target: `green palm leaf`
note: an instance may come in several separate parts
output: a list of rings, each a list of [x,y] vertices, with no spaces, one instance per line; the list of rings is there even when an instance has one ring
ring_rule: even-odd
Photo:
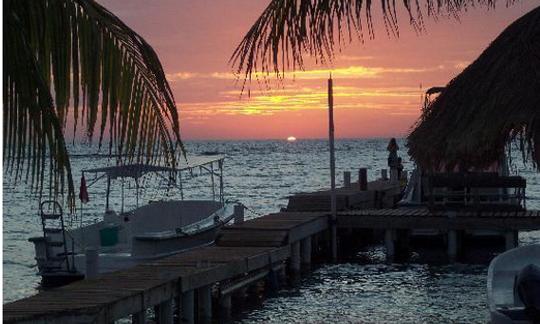
[[[75,128],[82,123],[90,140],[94,137],[94,130],[99,124],[99,147],[108,136],[108,150],[110,154],[117,154],[119,162],[134,161],[148,163],[153,163],[161,159],[170,166],[175,166],[178,148],[183,149],[179,133],[178,114],[173,96],[156,53],[148,43],[110,12],[93,0],[4,0],[4,78],[3,101],[4,127],[3,158],[6,172],[14,173],[17,179],[23,175],[23,169],[35,188],[42,189],[46,173],[50,175],[49,182],[51,192],[63,192],[67,184],[68,201],[73,201],[74,189],[68,152],[65,144],[64,130],[69,114],[73,116]]]
[[[304,69],[304,55],[310,55],[320,63],[331,61],[336,50],[345,42],[358,38],[363,42],[366,32],[369,38],[374,38],[372,10],[376,3],[380,6],[387,33],[399,36],[398,20],[396,11],[400,5],[405,9],[410,24],[418,31],[423,29],[423,15],[436,17],[443,14],[458,16],[460,11],[476,6],[485,6],[494,7],[498,0],[400,0],[402,1],[389,0],[272,0],[245,36],[232,55],[230,62],[239,76],[244,78],[244,86],[252,80],[256,72],[262,72],[263,77],[273,72],[279,79],[288,70]],[[516,0],[499,0],[509,5]]]

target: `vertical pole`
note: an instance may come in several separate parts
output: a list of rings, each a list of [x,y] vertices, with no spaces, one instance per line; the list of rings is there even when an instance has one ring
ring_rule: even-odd
[[[107,183],[106,200],[106,211],[110,210],[109,209],[109,200],[110,190],[111,180],[109,175],[107,175]]]
[[[335,167],[334,144],[334,129],[333,106],[333,81],[331,75],[328,81],[328,95],[329,117],[329,135],[330,157],[330,165],[331,187],[331,243],[332,259],[334,262],[337,261],[337,233],[336,224],[337,220],[336,203],[335,180]]]
[[[215,200],[215,195],[216,197],[215,188],[214,171],[213,163],[210,164],[211,175],[212,191],[212,195],[214,202]]]
[[[220,177],[219,175],[220,181],[220,200],[223,205],[224,203],[224,192],[223,175],[223,160],[220,160],[218,163],[220,171]]]
[[[139,206],[139,185],[138,178],[135,178],[136,190],[136,205],[138,209]]]
[[[125,212],[124,211],[124,178],[122,178],[121,189],[121,213]]]
[[[184,200],[183,188],[182,177],[182,172],[179,172],[178,175],[179,183],[179,187],[181,196],[181,200]]]

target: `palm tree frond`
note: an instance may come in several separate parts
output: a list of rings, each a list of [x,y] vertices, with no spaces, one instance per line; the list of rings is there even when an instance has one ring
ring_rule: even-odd
[[[22,170],[24,166],[28,167],[27,174],[34,184],[42,183],[46,166],[53,178],[66,179],[69,184],[69,195],[74,196],[68,155],[64,142],[64,128],[72,115],[75,136],[79,124],[84,124],[87,138],[91,141],[94,137],[95,129],[99,127],[99,147],[107,140],[109,152],[119,157],[119,162],[132,162],[153,163],[162,159],[167,165],[175,166],[179,147],[183,151],[179,130],[178,114],[174,98],[157,55],[148,43],[113,14],[93,0],[4,0],[4,160],[9,170]],[[45,163],[48,155],[50,163]]]
[[[230,62],[238,76],[244,78],[243,89],[259,71],[264,76],[274,73],[280,79],[286,70],[303,69],[305,54],[314,57],[319,64],[332,61],[335,51],[343,44],[357,38],[363,42],[367,28],[367,35],[370,39],[374,38],[373,17],[372,15],[374,0],[272,0],[244,37],[231,56]],[[379,0],[383,19],[387,34],[399,36],[397,12],[401,3],[407,13],[410,25],[417,31],[424,29],[423,16],[426,11],[428,16],[436,17],[442,14],[448,14],[457,17],[461,11],[477,5],[491,7],[495,6],[497,0],[404,0],[396,2],[395,0]],[[506,0],[508,6],[516,0]]]

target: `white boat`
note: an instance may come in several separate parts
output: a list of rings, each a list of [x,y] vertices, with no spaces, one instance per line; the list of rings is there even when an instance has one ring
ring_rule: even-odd
[[[64,222],[61,205],[53,201],[42,202],[41,214],[43,229],[43,236],[29,239],[34,243],[38,267],[43,286],[54,286],[94,275],[130,267],[145,261],[160,258],[192,248],[213,243],[221,227],[234,217],[234,205],[224,202],[223,185],[223,156],[205,156],[186,159],[180,166],[174,169],[166,167],[138,164],[115,166],[83,170],[83,177],[89,175],[95,176],[88,187],[105,178],[107,182],[105,204],[105,213],[102,219],[92,223],[83,223],[82,215]],[[142,179],[150,173],[166,181],[168,189],[175,187],[180,193],[180,199],[152,201],[145,205],[139,207],[139,190]],[[182,182],[182,173],[188,173],[191,177],[196,168],[211,175],[212,199],[202,200],[185,200]],[[124,212],[124,182],[127,178],[135,181],[136,189],[135,199],[137,207],[131,210]],[[119,214],[110,208],[111,180],[119,179],[122,184],[122,198],[121,209]],[[70,228],[68,224],[80,222],[76,228]],[[214,163],[219,167],[214,172]],[[219,183],[214,183],[217,176]]]
[[[540,244],[534,244],[513,249],[503,253],[498,256],[491,261],[488,271],[487,288],[487,293],[490,315],[492,324],[513,323],[537,323],[540,318],[536,318],[534,322],[530,315],[525,310],[525,306],[518,293],[518,276],[523,269],[531,264],[540,267]],[[527,285],[532,289],[537,289],[536,295],[540,297],[540,282],[537,283],[535,288],[534,285]]]

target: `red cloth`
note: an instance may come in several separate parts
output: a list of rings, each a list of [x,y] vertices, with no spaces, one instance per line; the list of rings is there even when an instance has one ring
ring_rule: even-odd
[[[81,178],[80,190],[79,197],[81,201],[81,202],[85,203],[89,202],[89,197],[88,193],[85,179],[84,174]]]

